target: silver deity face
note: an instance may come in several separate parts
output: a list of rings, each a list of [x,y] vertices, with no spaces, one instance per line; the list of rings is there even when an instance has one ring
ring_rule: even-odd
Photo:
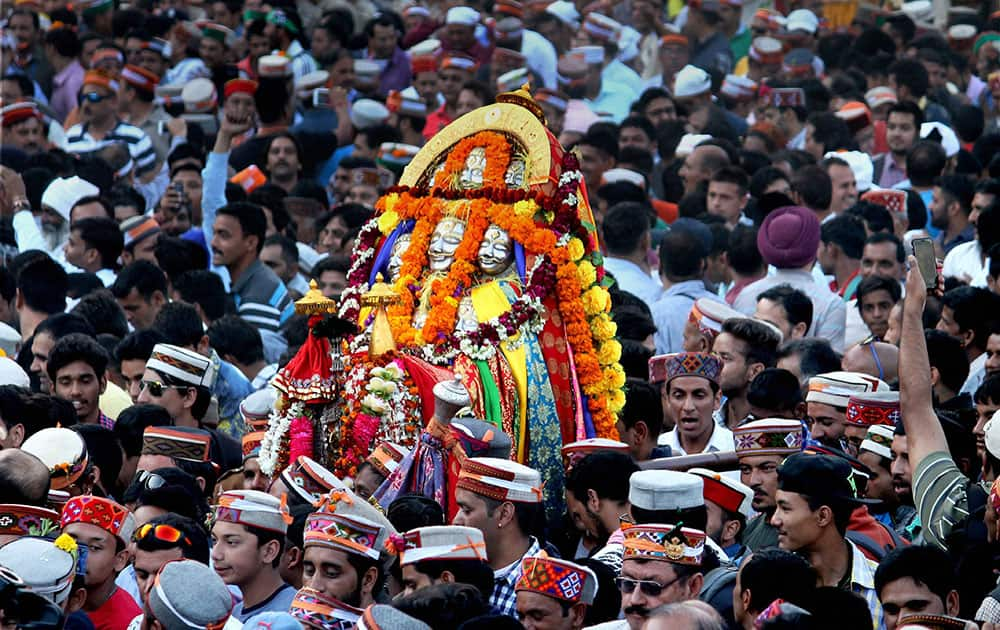
[[[449,269],[454,259],[454,255],[464,235],[466,226],[465,221],[456,217],[448,216],[441,219],[432,233],[428,250],[429,267],[431,271],[442,272]]]
[[[387,266],[390,282],[394,282],[398,279],[400,270],[402,265],[402,258],[409,246],[412,236],[408,233],[399,236],[393,244]]]
[[[500,274],[512,264],[514,256],[513,242],[508,233],[495,224],[491,224],[485,232],[478,251],[478,263],[481,270],[486,274],[491,276]]]

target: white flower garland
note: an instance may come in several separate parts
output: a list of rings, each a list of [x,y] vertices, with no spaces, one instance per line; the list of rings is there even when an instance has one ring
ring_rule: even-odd
[[[289,430],[292,419],[302,415],[305,407],[301,400],[292,403],[284,413],[279,412],[277,406],[272,411],[269,418],[267,431],[261,443],[259,459],[259,464],[262,473],[268,476],[274,476],[277,472],[278,461],[283,441]]]

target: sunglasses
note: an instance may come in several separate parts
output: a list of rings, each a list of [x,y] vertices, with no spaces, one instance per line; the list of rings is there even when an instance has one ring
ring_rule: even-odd
[[[147,523],[138,528],[133,536],[133,541],[138,542],[151,536],[157,540],[171,544],[183,541],[186,545],[190,546],[191,542],[184,532],[171,526],[164,524],[155,524]]]
[[[657,582],[649,580],[636,580],[625,577],[617,577],[615,580],[616,585],[623,594],[632,594],[638,587],[643,594],[650,597],[658,597],[666,589],[681,579],[681,577],[677,577],[665,584],[661,584]]]
[[[141,484],[148,489],[158,489],[168,484],[168,481],[163,477],[158,474],[143,470],[137,472],[132,482]]]
[[[148,381],[144,380],[140,382],[140,392],[148,389],[149,393],[153,396],[158,398],[161,397],[166,389],[187,389],[187,386],[170,385],[157,381]]]
[[[102,95],[93,91],[88,93],[81,93],[78,98],[79,104],[84,104],[82,103],[87,102],[95,104],[107,99],[111,98],[111,95]]]

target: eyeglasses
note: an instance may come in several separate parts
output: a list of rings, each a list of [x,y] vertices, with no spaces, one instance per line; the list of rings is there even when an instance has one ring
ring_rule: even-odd
[[[155,524],[147,523],[138,528],[133,536],[133,541],[137,542],[146,538],[151,535],[157,540],[168,543],[177,543],[181,541],[190,546],[191,542],[184,532],[169,525],[163,524]]]
[[[146,489],[158,489],[168,484],[168,481],[163,477],[155,473],[143,470],[137,472],[132,482],[143,485]]]
[[[78,100],[79,104],[84,104],[82,103],[87,102],[95,104],[107,99],[112,98],[110,94],[106,95],[102,95],[96,92],[89,92],[87,93],[82,93],[78,96]]]
[[[617,577],[615,580],[616,585],[623,594],[631,594],[638,587],[644,595],[651,597],[659,597],[663,591],[681,579],[679,576],[664,584],[649,580],[636,580],[625,577]]]
[[[187,389],[187,386],[170,385],[157,381],[148,381],[144,380],[140,382],[140,392],[144,390],[148,389],[151,395],[158,398],[161,397],[166,389]]]

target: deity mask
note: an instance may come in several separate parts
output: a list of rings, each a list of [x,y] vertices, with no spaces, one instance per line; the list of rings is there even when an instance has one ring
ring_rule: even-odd
[[[514,254],[512,241],[508,233],[495,224],[491,224],[484,234],[477,254],[479,267],[485,274],[493,276],[498,275],[511,266]]]
[[[395,282],[398,278],[402,263],[402,259],[410,244],[411,238],[411,234],[407,233],[398,236],[392,247],[387,267],[387,271],[391,282]]]
[[[459,218],[451,216],[446,216],[439,221],[431,236],[428,251],[429,267],[432,272],[443,272],[449,269],[454,259],[454,255],[464,235],[466,226],[465,221]]]

